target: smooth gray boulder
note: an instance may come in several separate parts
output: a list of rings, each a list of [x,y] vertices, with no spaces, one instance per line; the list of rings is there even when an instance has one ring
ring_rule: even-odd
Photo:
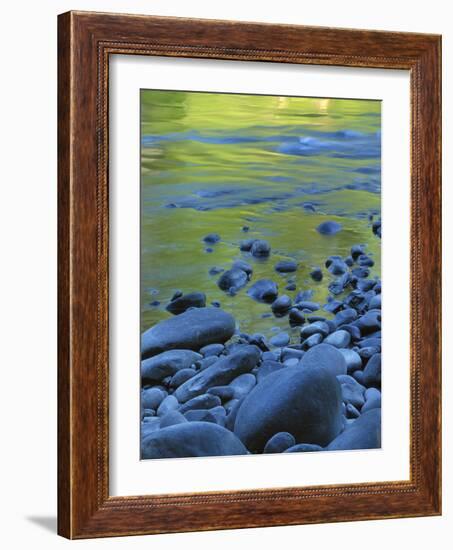
[[[143,382],[149,381],[154,383],[162,380],[168,376],[173,376],[177,371],[188,368],[197,361],[201,359],[202,355],[190,350],[177,349],[164,352],[156,356],[146,359],[141,362],[141,377]]]
[[[342,428],[341,401],[341,388],[336,378],[325,368],[303,368],[295,366],[285,368],[267,376],[252,390],[239,407],[233,430],[251,452],[261,452],[269,439],[278,432],[290,432],[298,443],[310,443],[324,446],[334,439]]]
[[[329,444],[326,450],[348,450],[381,448],[381,408],[374,408],[362,414],[358,419],[353,421],[351,425]]]
[[[224,456],[248,454],[247,450],[239,439],[230,431],[214,423],[193,421],[174,425],[153,432],[142,439],[141,454],[141,459],[172,458],[209,456]]]
[[[208,344],[226,342],[235,332],[235,321],[232,315],[218,308],[197,308],[188,310],[176,316],[158,323],[143,333],[141,338],[142,352],[142,358],[144,359],[172,349],[185,349],[197,351]]]
[[[212,365],[199,373],[177,388],[174,394],[180,403],[184,403],[192,398],[205,393],[210,388],[228,384],[239,375],[250,372],[257,364],[260,358],[260,351],[256,346],[246,345],[242,345],[239,349],[230,355],[224,356],[220,358]]]
[[[312,369],[313,368],[322,368],[327,370],[335,376],[346,374],[347,370],[346,360],[341,352],[336,348],[328,344],[322,343],[311,348],[305,353],[300,362],[300,367]]]

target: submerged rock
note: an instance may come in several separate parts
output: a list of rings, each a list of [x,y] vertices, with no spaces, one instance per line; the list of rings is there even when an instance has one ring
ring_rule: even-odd
[[[268,279],[261,279],[256,282],[248,289],[247,294],[251,297],[257,301],[268,303],[274,302],[278,295],[278,288],[277,284],[273,281]]]
[[[166,306],[166,310],[175,315],[182,313],[188,309],[193,307],[198,308],[202,308],[206,306],[206,295],[201,292],[193,292],[184,295],[178,296],[173,298],[171,302]]]
[[[248,263],[242,260],[235,260],[232,266],[232,269],[239,269],[243,271],[247,274],[249,279],[253,273],[253,269],[252,266]]]
[[[203,238],[203,240],[204,242],[210,244],[214,244],[220,241],[221,238],[220,235],[219,235],[215,233],[211,233],[207,235]]]
[[[252,246],[257,239],[245,239],[240,242],[240,250],[243,251],[247,252],[251,250]]]
[[[217,284],[221,290],[227,291],[233,288],[234,289],[239,290],[247,284],[249,278],[246,272],[241,269],[237,268],[233,268],[229,270],[224,272],[218,280]]]
[[[283,316],[287,314],[291,308],[292,304],[290,297],[286,295],[282,295],[273,302],[271,307],[273,312],[275,316]]]
[[[171,349],[187,349],[197,351],[202,347],[212,343],[225,343],[235,332],[235,322],[232,315],[218,308],[197,308],[188,310],[180,315],[160,322],[142,334],[141,340],[142,348],[142,358],[146,358]]]
[[[275,270],[278,272],[283,273],[289,273],[294,272],[296,271],[298,267],[297,262],[290,260],[283,260],[278,262],[275,266]]]
[[[266,257],[270,255],[271,249],[271,248],[268,242],[264,240],[255,240],[252,245],[250,251],[253,257]]]
[[[248,454],[247,450],[234,433],[214,423],[193,421],[174,425],[152,432],[143,438],[141,448],[141,459],[192,457],[209,456],[223,456]]]
[[[320,234],[325,235],[333,235],[339,232],[342,228],[341,224],[337,222],[333,221],[328,221],[321,223],[316,229]]]
[[[323,274],[321,268],[317,267],[310,272],[310,276],[314,281],[319,282],[323,279]]]

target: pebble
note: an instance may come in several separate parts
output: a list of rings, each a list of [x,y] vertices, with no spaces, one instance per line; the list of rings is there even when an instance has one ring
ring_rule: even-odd
[[[234,389],[234,397],[241,399],[247,395],[253,388],[257,382],[256,378],[253,374],[249,373],[245,373],[237,377],[230,383],[230,387]]]
[[[263,453],[267,454],[270,453],[281,453],[285,451],[296,444],[295,439],[293,435],[287,432],[278,432],[271,437],[266,444],[264,448]]]
[[[275,270],[278,272],[283,273],[287,273],[294,272],[297,270],[298,266],[297,267],[297,262],[288,260],[283,260],[278,262],[275,266]]]
[[[255,240],[252,245],[250,251],[252,255],[253,256],[259,258],[266,257],[270,256],[271,248],[268,242],[264,240],[260,240]]]
[[[141,396],[141,405],[143,409],[150,409],[157,410],[161,402],[163,401],[167,394],[163,391],[157,388],[152,387],[142,391]]]
[[[150,381],[151,382],[155,382],[162,381],[165,377],[174,375],[179,370],[187,368],[203,357],[199,354],[191,350],[177,349],[161,353],[153,357],[148,358],[141,362],[141,376],[142,382]]]
[[[249,278],[246,272],[241,269],[237,268],[232,268],[232,269],[225,271],[220,277],[217,282],[218,287],[222,290],[226,291],[230,291],[231,289],[238,290],[245,286],[248,282]]]
[[[215,386],[207,390],[207,394],[211,394],[219,397],[220,399],[223,403],[228,401],[234,398],[235,393],[234,388],[228,385],[223,385],[225,386]]]
[[[210,409],[217,406],[221,405],[221,400],[219,396],[207,393],[202,395],[199,395],[189,400],[180,406],[179,410],[182,414],[189,410],[202,409]]]
[[[193,307],[196,308],[204,308],[206,305],[206,295],[201,292],[193,292],[181,296],[173,297],[169,304],[166,306],[166,310],[175,315],[182,313],[188,309]]]
[[[380,390],[381,386],[381,354],[376,352],[369,360],[363,372],[363,379],[365,387],[374,387]]]
[[[357,409],[352,403],[348,403],[346,406],[346,417],[355,419],[359,417],[361,413],[357,410]]]
[[[210,233],[203,238],[203,240],[205,243],[214,244],[220,241],[221,238],[219,234],[215,233]]]
[[[239,269],[247,273],[249,280],[253,273],[253,269],[251,265],[247,262],[243,260],[235,260],[232,265],[232,269]]]
[[[248,295],[257,301],[271,303],[275,301],[278,295],[278,287],[276,283],[271,280],[267,279],[262,279],[257,281],[248,289],[247,294]]]
[[[325,337],[330,333],[329,327],[325,321],[317,321],[305,326],[301,329],[300,334],[301,338],[304,339],[318,333]]]
[[[338,275],[342,275],[348,271],[348,267],[345,262],[341,259],[336,259],[330,263],[328,267],[328,271],[332,274],[337,276]]]
[[[157,415],[161,417],[165,415],[167,413],[173,410],[175,410],[179,408],[179,403],[177,399],[174,395],[168,395],[162,402],[159,406],[157,410]]]
[[[180,370],[174,374],[174,375],[171,379],[169,385],[169,387],[174,389],[178,387],[196,374],[195,370],[190,368],[186,368]]]
[[[337,325],[338,326],[351,323],[353,321],[357,319],[357,312],[352,308],[346,308],[341,311],[337,312],[334,319]]]
[[[276,347],[284,347],[289,344],[290,340],[288,333],[284,332],[280,332],[280,333],[274,336],[270,339],[270,344]]]
[[[211,344],[207,346],[205,346],[199,350],[200,354],[204,357],[217,356],[221,354],[224,351],[225,347],[223,344]]]
[[[342,228],[341,224],[337,222],[333,221],[326,221],[317,226],[316,230],[321,234],[324,235],[333,235],[339,232]]]
[[[317,267],[310,272],[310,276],[313,280],[318,282],[322,281],[323,277],[323,274],[321,268]]]
[[[347,370],[347,374],[351,374],[355,371],[362,368],[362,359],[358,353],[351,349],[347,348],[339,348],[340,354],[341,352],[346,362]]]
[[[312,444],[302,443],[301,444],[297,444],[289,448],[284,451],[285,453],[306,452],[317,452],[325,450],[321,446]]]
[[[287,314],[291,308],[292,304],[290,297],[286,295],[282,295],[275,300],[272,304],[271,309],[275,316],[283,316]]]
[[[291,326],[295,326],[304,324],[305,322],[305,317],[303,313],[299,310],[295,308],[292,308],[289,312],[289,322]]]
[[[305,340],[302,343],[304,351],[305,350],[307,350],[313,347],[318,345],[322,342],[323,338],[321,334],[320,333],[316,333],[309,337]]]
[[[183,404],[190,399],[206,392],[210,387],[228,384],[241,374],[249,372],[256,366],[260,358],[260,354],[257,346],[247,345],[242,345],[239,350],[229,355],[221,357],[212,365],[199,373],[176,389],[174,396]]]
[[[348,346],[351,340],[351,336],[348,331],[341,330],[337,330],[326,337],[324,341],[325,344],[329,344],[337,348],[344,348]]]
[[[381,393],[378,389],[371,387],[366,390],[364,395],[365,399],[365,403],[360,411],[363,413],[369,410],[376,408],[381,408]]]
[[[174,410],[167,413],[163,416],[162,417],[160,421],[160,428],[162,429],[166,427],[187,422],[187,419],[178,411]]]
[[[247,252],[251,250],[253,243],[257,240],[255,239],[245,239],[247,240],[242,240],[240,243],[240,249],[241,251],[245,251]]]

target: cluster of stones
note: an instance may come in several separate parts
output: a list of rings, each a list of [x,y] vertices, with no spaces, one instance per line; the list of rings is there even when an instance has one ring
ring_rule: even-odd
[[[291,326],[298,328],[298,343],[290,343],[289,333],[282,332],[267,340],[263,334],[249,335],[238,331],[234,317],[219,307],[207,307],[204,293],[175,294],[167,308],[174,316],[155,325],[142,335],[141,458],[161,458],[379,448],[380,444],[381,394],[381,280],[368,278],[373,261],[362,245],[354,245],[348,258],[330,256],[324,266],[335,278],[329,285],[330,297],[323,306],[309,300],[310,292],[300,292],[292,302],[287,295],[278,296],[277,284],[266,280],[258,280],[247,290],[250,297],[270,304],[275,316],[287,315]],[[219,287],[231,294],[248,284],[254,271],[247,262],[239,260],[217,280]],[[253,240],[248,251],[256,257],[268,257],[271,249],[266,241]],[[276,271],[290,272],[295,266],[290,262],[278,262]],[[315,281],[324,275],[319,267],[310,274]],[[322,309],[334,316],[330,318],[314,313]]]

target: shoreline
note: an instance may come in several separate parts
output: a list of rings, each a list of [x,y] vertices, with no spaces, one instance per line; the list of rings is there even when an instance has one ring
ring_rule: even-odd
[[[312,290],[299,291],[293,299],[284,292],[296,290],[296,285],[286,279],[288,289],[281,291],[272,279],[254,279],[254,265],[246,259],[272,262],[272,249],[266,240],[244,238],[239,247],[245,259],[234,260],[230,268],[211,274],[218,287],[233,300],[238,291],[247,293],[248,299],[267,304],[266,319],[288,319],[288,331],[278,329],[269,339],[264,334],[248,334],[237,330],[235,318],[218,304],[207,304],[204,293],[196,291],[186,294],[177,291],[165,307],[171,316],[145,331],[142,336],[141,454],[143,459],[198,456],[222,456],[253,453],[300,452],[373,448],[380,448],[380,422],[381,280],[370,276],[374,262],[364,245],[352,244],[349,257],[329,256],[324,266],[313,269],[310,275],[314,283],[327,274],[335,276],[328,286],[329,296],[325,304],[312,302]],[[289,260],[276,262],[275,275],[291,275],[297,271],[299,263]],[[326,239],[343,228],[335,222],[325,222],[316,229]],[[215,247],[222,237],[213,233],[205,236],[203,244],[208,248]],[[380,220],[373,221],[372,232],[380,239]],[[290,342],[293,333],[298,335],[298,342]],[[249,228],[243,228],[245,238]]]

